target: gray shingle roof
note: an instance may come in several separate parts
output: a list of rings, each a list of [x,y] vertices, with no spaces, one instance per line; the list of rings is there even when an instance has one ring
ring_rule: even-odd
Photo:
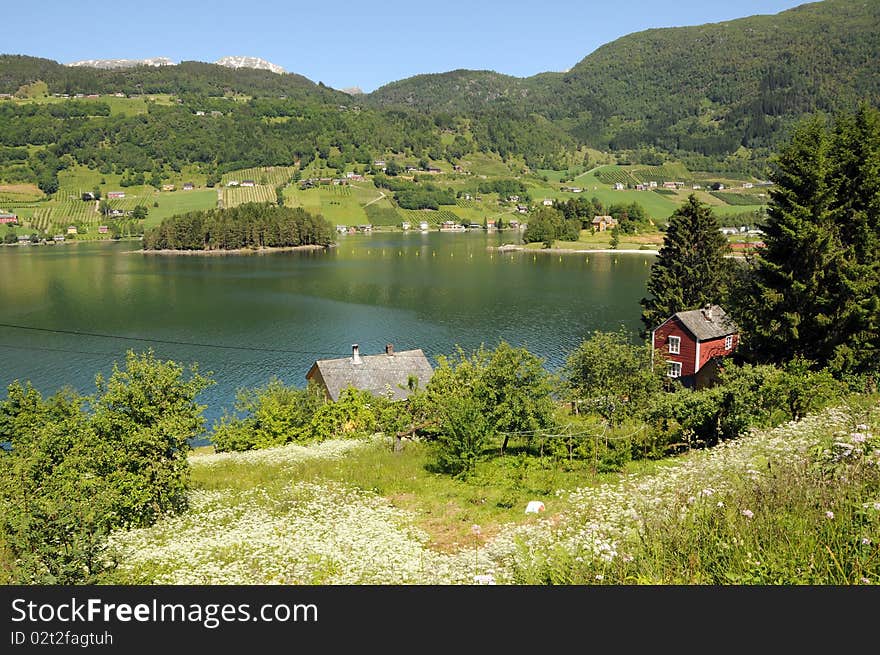
[[[706,309],[701,309],[679,312],[674,315],[699,341],[711,340],[729,335],[737,332],[738,328],[734,322],[719,305],[711,305],[708,310],[708,315]]]
[[[390,391],[394,400],[406,399],[410,394],[407,384],[410,374],[418,378],[418,387],[423,390],[433,375],[433,368],[421,349],[396,352],[393,354],[361,355],[359,364],[354,363],[352,357],[316,361],[306,377],[311,379],[316,371],[320,374],[331,400],[336,401],[343,390],[349,386],[368,391],[376,395],[386,395]]]

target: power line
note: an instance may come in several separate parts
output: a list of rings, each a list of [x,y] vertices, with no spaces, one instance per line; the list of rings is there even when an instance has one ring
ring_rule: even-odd
[[[341,357],[350,356],[351,352],[344,353],[333,351],[315,351],[273,348],[254,346],[238,346],[174,340],[126,336],[73,330],[55,329],[4,323],[0,323],[0,327],[47,333],[123,340],[168,345],[172,345],[247,351],[256,352],[307,355],[333,355]],[[407,357],[408,355],[395,352],[394,356]],[[82,354],[100,354],[98,353],[88,353],[83,350]],[[65,352],[78,352],[76,351],[61,351]],[[361,356],[369,356],[365,354]]]

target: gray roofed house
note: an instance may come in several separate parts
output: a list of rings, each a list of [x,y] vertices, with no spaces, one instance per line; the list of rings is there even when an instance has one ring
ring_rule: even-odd
[[[316,360],[306,375],[307,380],[316,382],[321,385],[328,397],[335,402],[344,389],[350,386],[377,395],[390,395],[393,400],[403,400],[411,394],[408,384],[411,376],[417,379],[419,388],[424,388],[433,375],[433,369],[427,358],[421,349],[395,352],[392,344],[386,345],[385,352],[377,355],[360,355],[358,344],[352,344],[352,357],[336,359]]]
[[[704,341],[723,337],[738,332],[738,327],[724,310],[719,305],[711,305],[701,309],[679,312],[674,315],[699,341]]]

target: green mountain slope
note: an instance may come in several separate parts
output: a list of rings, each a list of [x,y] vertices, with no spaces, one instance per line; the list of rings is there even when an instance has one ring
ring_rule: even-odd
[[[97,93],[102,94],[120,92],[128,94],[147,93],[193,94],[217,96],[229,92],[253,96],[283,96],[300,99],[317,99],[333,103],[350,103],[352,99],[348,95],[315,83],[303,76],[290,73],[278,74],[270,71],[245,68],[236,69],[210,63],[187,61],[174,65],[154,67],[148,66],[109,70],[78,66],[69,67],[52,60],[22,55],[0,55],[0,93],[14,93],[23,85],[39,80],[47,83],[50,93]]]
[[[880,0],[823,0],[769,16],[758,16],[699,26],[648,30],[623,37],[592,52],[567,73],[546,73],[524,79],[483,71],[463,71],[414,77],[381,87],[367,97],[369,102],[384,106],[408,106],[426,110],[464,113],[505,108],[542,115],[564,126],[577,139],[598,147],[621,149],[655,145],[670,151],[680,150],[714,155],[734,151],[741,145],[760,148],[776,144],[792,121],[806,113],[850,108],[858,99],[880,100]]]

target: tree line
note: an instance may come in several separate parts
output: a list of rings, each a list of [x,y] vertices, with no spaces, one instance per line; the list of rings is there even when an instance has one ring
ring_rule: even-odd
[[[251,202],[228,209],[217,209],[191,212],[167,218],[161,224],[145,231],[142,247],[146,250],[230,250],[248,248],[292,247],[305,245],[328,246],[332,242],[333,228],[321,214],[315,215],[301,208],[282,207],[269,203],[255,203]]]

